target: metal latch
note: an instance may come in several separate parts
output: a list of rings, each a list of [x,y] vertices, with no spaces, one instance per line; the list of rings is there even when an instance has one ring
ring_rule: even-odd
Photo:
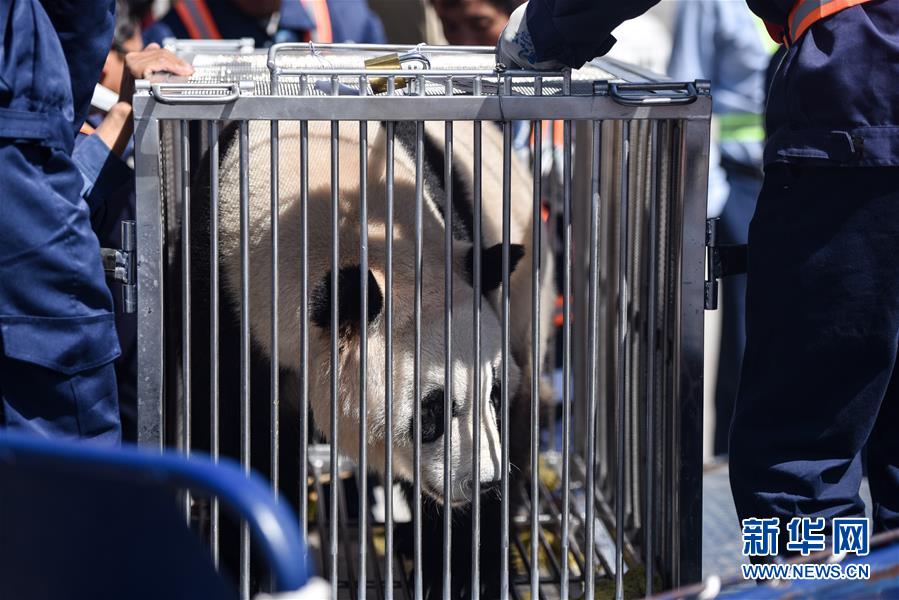
[[[718,280],[729,276],[747,273],[747,245],[719,245],[717,240],[718,218],[706,220],[706,273],[704,306],[706,310],[716,310],[718,306]]]
[[[136,288],[136,221],[127,220],[121,222],[122,249],[101,248],[101,254],[104,270],[108,277],[123,284],[122,289],[122,302],[125,313],[135,313],[137,309]]]
[[[431,65],[430,60],[417,48],[403,53],[392,53],[367,59],[365,61],[365,70],[381,71],[402,70],[406,64],[412,65],[410,70],[430,69]],[[384,77],[371,77],[369,83],[375,94],[388,91],[388,79]],[[396,90],[407,86],[407,78],[399,77],[394,79]]]

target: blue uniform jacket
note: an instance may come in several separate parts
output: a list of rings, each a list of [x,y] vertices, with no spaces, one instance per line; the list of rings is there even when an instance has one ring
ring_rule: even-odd
[[[76,133],[86,117],[94,87],[110,46],[114,22],[114,0],[56,0],[45,2],[34,0],[0,0],[0,131],[0,138],[30,140],[71,152]]]
[[[136,216],[136,206],[134,172],[126,161],[133,154],[133,142],[129,142],[122,158],[111,151],[97,135],[80,135],[76,138],[73,158],[81,174],[83,182],[81,193],[90,208],[92,226],[102,247],[120,248],[122,244],[120,223],[124,220],[134,220]],[[137,315],[125,313],[122,301],[122,284],[114,282],[110,285],[115,305],[115,326],[122,353],[115,365],[119,402],[123,423],[134,422],[136,402],[137,352]],[[99,126],[103,116],[92,112],[86,121],[95,127]]]
[[[304,34],[315,29],[315,21],[299,0],[283,0],[277,32],[273,36],[266,31],[267,24],[248,17],[228,0],[207,0],[206,4],[223,39],[253,38],[257,47],[264,47],[276,42],[291,42],[304,41]],[[379,18],[369,9],[366,0],[328,0],[328,5],[334,42],[381,43],[385,42],[385,34]],[[161,43],[167,37],[190,39],[190,34],[175,9],[170,11],[144,32],[144,43]]]
[[[70,156],[75,137],[88,110],[91,96],[111,43],[114,21],[114,1],[82,0],[0,0],[0,167],[3,188],[0,197],[0,209],[6,228],[0,239],[0,330],[4,355],[70,374],[109,363],[119,352],[113,320],[111,296],[104,279],[97,240],[90,228],[88,205],[81,198],[82,179]]]
[[[788,50],[772,84],[767,107],[768,142],[765,151],[765,164],[777,162],[855,166],[899,166],[899,1],[879,0],[849,8],[814,25]],[[555,58],[576,67],[608,51],[615,41],[610,32],[622,21],[637,16],[655,4],[659,0],[530,0],[526,22],[533,38],[538,60]],[[748,0],[749,7],[766,21],[784,25],[794,2],[790,0]]]

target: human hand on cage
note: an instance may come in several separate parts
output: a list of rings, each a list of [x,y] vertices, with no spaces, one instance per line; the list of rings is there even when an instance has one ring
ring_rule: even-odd
[[[130,104],[134,93],[136,79],[146,79],[161,73],[167,73],[178,76],[190,76],[194,70],[192,66],[170,51],[162,48],[158,44],[152,43],[142,50],[128,53],[125,57],[125,66],[123,73],[120,95],[120,100]]]
[[[533,39],[527,25],[526,12],[528,3],[526,2],[514,10],[497,43],[496,50],[496,60],[498,64],[510,69],[523,69],[547,71],[556,71],[566,68],[564,64],[556,60],[539,61]]]

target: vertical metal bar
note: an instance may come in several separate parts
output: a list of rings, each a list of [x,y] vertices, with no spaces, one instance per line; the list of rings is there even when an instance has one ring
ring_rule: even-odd
[[[413,394],[414,398],[413,417],[413,480],[413,510],[414,530],[413,534],[414,588],[416,600],[421,600],[423,596],[422,565],[421,462],[421,401],[422,397],[421,380],[421,320],[422,298],[422,236],[424,125],[423,121],[416,121],[415,162],[415,208],[414,233],[415,237],[414,294],[414,339]],[[424,77],[418,76],[418,95],[424,95],[425,87]]]
[[[585,573],[589,574],[585,581],[587,598],[594,597],[595,547],[595,499],[595,472],[596,426],[598,339],[598,277],[599,243],[598,237],[600,209],[600,192],[599,183],[601,140],[601,121],[593,121],[593,141],[589,235],[588,249],[589,255],[588,288],[588,346],[587,355],[588,395],[587,399],[585,465],[586,474],[585,553]]]
[[[538,558],[539,542],[539,439],[540,435],[539,420],[539,400],[541,363],[540,340],[540,317],[541,267],[542,197],[542,129],[540,121],[533,121],[534,141],[533,170],[532,263],[532,327],[531,331],[532,345],[530,458],[531,486],[530,490],[531,504],[530,534],[531,566],[530,576],[531,598],[535,600],[539,599],[539,562]],[[536,77],[534,91],[536,96],[542,95],[542,77]]]
[[[299,477],[299,497],[298,501],[301,536],[304,543],[304,552],[308,552],[308,460],[309,404],[308,399],[309,383],[308,373],[309,339],[308,290],[308,200],[309,195],[308,176],[309,155],[308,150],[308,121],[300,121],[300,202],[301,206],[300,225],[300,357],[301,383],[299,404],[300,408],[299,423],[300,430],[299,463],[300,470]],[[304,74],[301,78],[301,93],[306,94],[306,78]]]
[[[619,252],[618,315],[617,385],[616,406],[617,425],[615,434],[616,444],[615,531],[616,535],[615,554],[615,599],[620,600],[624,597],[623,559],[625,503],[624,499],[626,478],[625,435],[627,402],[626,397],[628,388],[626,379],[627,363],[628,328],[629,324],[628,309],[629,301],[627,291],[629,279],[627,274],[629,241],[628,237],[629,181],[630,122],[624,121],[622,131],[622,155],[620,169]]]
[[[480,328],[482,295],[481,286],[482,232],[481,234],[482,216],[482,121],[475,121],[473,125],[473,272],[473,358],[473,391],[472,404],[473,408],[472,475],[472,568],[471,594],[472,600],[479,600],[480,586],[480,482],[481,378]],[[473,92],[475,96],[481,96],[481,78],[477,77],[474,82]]]
[[[662,175],[659,150],[659,123],[654,121],[651,126],[652,175],[648,227],[649,234],[647,332],[646,400],[645,409],[645,442],[646,446],[645,483],[644,541],[645,551],[644,562],[646,571],[645,586],[645,594],[649,597],[653,592],[654,552],[654,511],[655,479],[654,458],[655,452],[654,415],[656,403],[655,368],[657,279],[658,275],[657,252],[658,239],[656,230],[660,179]]]
[[[212,120],[209,124],[210,220],[210,311],[211,315],[210,330],[210,395],[210,428],[211,454],[214,462],[218,462],[220,449],[219,420],[219,252],[219,135],[218,122]],[[218,568],[220,555],[219,508],[218,498],[214,497],[212,501],[211,524],[211,545],[214,563]]]
[[[250,353],[251,347],[250,338],[249,251],[249,134],[247,121],[241,121],[239,127],[240,199],[240,275],[241,305],[240,312],[241,344],[240,357],[241,379],[240,387],[241,401],[241,420],[240,431],[241,453],[241,465],[248,476],[250,472]],[[250,558],[249,529],[245,520],[241,523],[240,544],[240,592],[242,600],[248,600],[250,595]]]
[[[385,458],[385,559],[386,563],[385,600],[393,600],[394,538],[393,523],[393,366],[393,250],[394,228],[394,156],[395,122],[387,122],[386,154],[386,200],[385,305],[385,409],[386,435]],[[388,81],[388,94],[392,95],[395,89],[395,81],[392,76]]]
[[[330,323],[331,327],[330,342],[330,398],[331,402],[330,425],[330,489],[331,493],[329,550],[331,590],[332,599],[336,600],[338,585],[338,547],[339,489],[341,484],[339,476],[338,429],[339,357],[339,272],[340,266],[339,243],[339,121],[331,120],[331,163],[330,168],[331,190],[331,289]],[[339,95],[339,82],[337,76],[331,76],[332,95]]]
[[[192,423],[191,414],[192,407],[191,386],[191,265],[190,254],[191,250],[190,193],[190,159],[189,122],[183,119],[180,123],[180,153],[182,216],[182,290],[182,404],[183,408],[182,419],[182,452],[189,457],[192,443],[191,434]],[[184,496],[186,519],[190,520],[190,494],[185,491]]]
[[[274,119],[271,123],[271,155],[270,178],[271,208],[271,345],[270,382],[270,459],[271,481],[273,491],[277,496],[279,480],[279,408],[280,404],[279,387],[279,275],[279,122]]]
[[[452,347],[452,315],[453,239],[452,230],[453,226],[452,177],[453,145],[453,122],[448,120],[445,124],[444,175],[445,188],[444,209],[445,230],[444,235],[444,449],[444,463],[443,467],[444,482],[443,491],[444,495],[443,528],[444,545],[443,550],[443,597],[448,598],[451,593],[451,534],[452,512],[449,508],[452,496],[452,436],[453,378]],[[452,96],[452,78],[448,77],[446,83],[446,96]]]
[[[359,182],[359,205],[360,235],[359,244],[360,266],[360,328],[359,391],[360,395],[359,408],[359,453],[358,476],[359,480],[358,521],[358,544],[359,574],[357,599],[365,600],[367,588],[367,530],[368,502],[367,475],[368,470],[367,447],[367,385],[368,339],[368,212],[367,181],[368,127],[367,121],[359,121],[359,159],[360,163]],[[363,75],[359,80],[360,95],[365,95],[367,88],[367,78]]]
[[[161,452],[164,439],[163,403],[164,375],[163,349],[164,313],[163,307],[164,289],[164,254],[163,219],[160,207],[163,200],[160,187],[160,125],[159,120],[140,118],[149,99],[147,94],[136,94],[134,99],[135,109],[135,179],[138,246],[141,250],[138,254],[137,284],[139,297],[137,323],[138,344],[137,411],[137,443]]]
[[[569,597],[569,568],[568,564],[569,546],[570,500],[570,471],[571,385],[571,224],[571,121],[565,121],[563,127],[563,167],[562,171],[563,199],[563,378],[562,471],[562,504],[561,561],[562,569],[561,598],[565,599]],[[570,95],[570,75],[566,73],[563,83],[563,95]]]
[[[696,495],[702,484],[702,387],[695,384],[701,380],[703,355],[703,304],[704,228],[708,181],[709,119],[684,121],[679,145],[682,149],[678,163],[682,168],[683,187],[678,202],[682,207],[681,237],[672,244],[681,254],[680,271],[673,274],[678,302],[675,317],[680,337],[674,360],[677,401],[672,403],[676,411],[675,436],[677,446],[676,495],[675,527],[677,550],[673,585],[683,585],[701,579],[701,556],[702,510],[701,495]],[[698,100],[703,110],[709,110],[710,98],[703,94]]]
[[[511,181],[512,140],[511,121],[503,121],[503,175],[502,208],[503,215],[502,230],[502,277],[501,310],[502,363],[501,368],[501,418],[502,428],[501,461],[502,476],[501,485],[502,492],[501,505],[501,584],[500,589],[501,599],[505,600],[509,597],[510,559],[510,525],[509,438],[509,388],[508,384],[510,353],[510,323],[509,319],[510,301],[509,295],[510,259]],[[503,95],[511,95],[511,77],[505,76],[503,83]]]

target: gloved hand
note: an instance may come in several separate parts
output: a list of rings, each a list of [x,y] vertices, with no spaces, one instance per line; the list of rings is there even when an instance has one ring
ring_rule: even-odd
[[[521,69],[559,71],[566,66],[558,60],[550,60],[538,61],[532,37],[527,26],[526,13],[527,3],[524,3],[514,10],[498,41],[496,48],[496,62],[510,69]]]

